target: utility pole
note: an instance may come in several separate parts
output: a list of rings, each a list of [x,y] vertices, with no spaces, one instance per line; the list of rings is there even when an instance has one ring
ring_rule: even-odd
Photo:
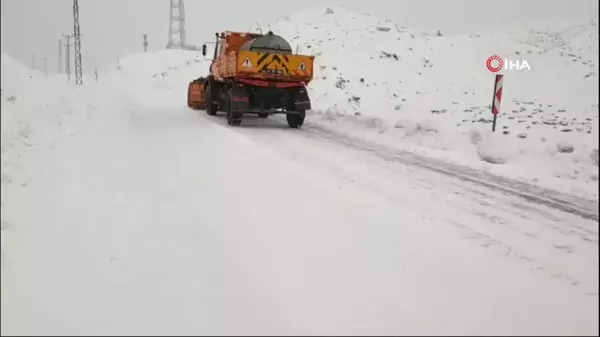
[[[74,43],[75,51],[75,65],[76,85],[82,85],[82,69],[81,46],[80,34],[79,15],[79,11],[78,0],[73,0],[74,29],[74,37],[75,39]]]
[[[147,52],[148,43],[147,38],[148,38],[148,34],[142,34],[143,38],[143,42],[144,52]]]
[[[47,61],[47,57],[44,57],[44,72],[46,77],[48,76]]]
[[[59,51],[58,58],[58,73],[61,74],[63,73],[63,54],[62,43],[62,39],[59,38],[58,43],[58,53]]]
[[[32,70],[35,70],[35,53],[32,53],[32,57],[31,62],[32,66],[31,67]]]
[[[70,47],[72,46],[71,41],[71,39],[72,35],[66,34],[61,35],[67,39],[65,44],[66,50],[66,68],[67,78],[69,82],[71,80],[71,76],[70,57]]]

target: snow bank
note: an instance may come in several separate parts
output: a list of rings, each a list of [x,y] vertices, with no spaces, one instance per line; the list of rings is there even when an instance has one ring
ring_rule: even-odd
[[[1,60],[1,149],[2,155],[1,166],[2,170],[1,185],[2,190],[1,197],[2,254],[5,255],[5,231],[14,225],[10,219],[14,212],[22,212],[18,199],[21,190],[26,189],[38,174],[42,173],[40,167],[36,165],[41,158],[50,155],[65,137],[73,137],[81,124],[85,122],[95,107],[92,103],[92,94],[101,98],[94,90],[93,84],[86,90],[74,86],[72,82],[68,83],[65,78],[57,76],[47,77],[42,72],[29,70],[2,51]]]
[[[46,77],[42,72],[29,70],[6,54],[2,52],[2,138],[4,152],[9,158],[12,154],[23,160],[24,155],[21,151],[28,148],[31,153],[40,154],[48,149],[52,149],[55,143],[61,135],[73,135],[78,125],[86,116],[86,112],[93,110],[94,106],[91,102],[94,96],[99,97],[93,85],[87,88],[74,86],[73,82],[69,83],[64,78],[56,76]],[[13,144],[22,144],[26,147],[18,147]]]
[[[507,146],[505,138],[500,135],[496,134],[489,134],[487,138],[478,144],[477,152],[481,160],[489,163],[496,164],[504,164],[508,162],[512,159],[518,154],[513,146]]]
[[[175,73],[182,69],[188,68],[196,64],[204,63],[205,61],[201,53],[197,51],[189,51],[172,49],[168,50],[129,55],[121,58],[119,63],[120,67],[120,73],[130,78],[144,78],[148,79],[153,78],[166,78],[170,77]],[[201,70],[204,72],[208,71],[208,67]]]
[[[13,60],[2,52],[1,65],[2,69],[1,108],[1,168],[2,172],[1,181],[1,206],[2,252],[4,256],[4,230],[9,227],[10,223],[6,217],[5,207],[10,201],[14,187],[26,184],[26,172],[28,167],[27,162],[32,155],[32,129],[29,121],[31,116],[22,107],[24,98],[20,94],[22,88],[26,87],[25,83],[30,79],[38,75]]]
[[[45,171],[48,161],[69,168],[78,158],[57,158],[56,151],[70,143],[78,142],[73,138],[80,136],[80,131],[99,109],[106,109],[114,106],[113,91],[102,90],[102,85],[110,85],[108,81],[95,82],[84,77],[84,86],[75,86],[74,81],[68,82],[65,76],[51,75],[47,76],[38,71],[31,71],[2,51],[1,58],[1,173],[0,249],[3,269],[15,261],[16,251],[22,243],[26,225],[22,221],[23,215],[37,212],[40,207],[27,207],[31,202],[30,190],[34,185],[42,183],[49,173]],[[50,189],[51,198],[59,197],[61,193]],[[4,272],[2,272],[3,281],[1,299],[5,298]],[[5,317],[4,302],[2,300],[2,322]],[[43,228],[47,223],[40,223]]]
[[[198,77],[208,74],[209,62],[204,59],[200,52],[194,51],[172,50],[130,55],[122,58],[119,63],[120,67],[117,72],[110,74],[108,83],[122,93],[121,99],[133,105],[151,110],[172,107],[175,102],[182,107],[186,106],[187,87],[189,82]]]

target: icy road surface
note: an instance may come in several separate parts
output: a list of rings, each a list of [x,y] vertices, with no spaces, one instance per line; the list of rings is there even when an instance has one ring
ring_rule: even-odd
[[[528,200],[517,195],[391,159],[365,146],[356,146],[308,123],[300,130],[288,129],[281,117],[245,120],[241,128],[228,128],[223,117],[212,117],[187,109],[144,109],[129,101],[129,107],[93,111],[79,130],[45,159],[38,175],[15,196],[23,211],[14,214],[3,265],[3,334],[129,335],[322,334],[512,334],[593,335],[598,333],[598,222],[585,210],[579,213]]]

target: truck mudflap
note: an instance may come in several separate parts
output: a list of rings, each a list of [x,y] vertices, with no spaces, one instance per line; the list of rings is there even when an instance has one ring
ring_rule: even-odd
[[[306,87],[302,87],[298,88],[294,95],[294,100],[295,110],[304,111],[310,110],[311,108],[311,104],[307,91]]]
[[[238,112],[242,113],[249,108],[249,97],[247,92],[244,88],[240,88],[240,87],[234,84],[229,91],[230,102],[232,110]]]

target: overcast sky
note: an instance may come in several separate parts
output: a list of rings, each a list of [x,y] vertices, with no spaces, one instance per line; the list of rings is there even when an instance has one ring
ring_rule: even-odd
[[[233,0],[223,1],[201,0],[185,0],[187,43],[199,45],[212,37],[215,31],[228,30],[246,30],[256,20],[264,26],[278,17],[291,14],[296,11],[327,4],[340,5],[362,12],[367,12],[384,19],[390,19],[414,30],[435,32],[439,28],[446,35],[456,33],[471,33],[484,30],[554,22],[573,22],[596,18],[598,14],[598,0],[307,0],[295,1],[273,0]],[[80,0],[80,18],[84,70],[91,70],[97,67],[103,68],[108,62],[114,64],[117,57],[143,51],[141,34],[149,33],[149,50],[165,49],[167,41],[170,0]],[[1,0],[2,50],[29,67],[32,63],[32,53],[35,53],[36,67],[42,69],[45,56],[47,57],[49,71],[56,71],[58,60],[58,40],[61,33],[73,33],[72,0]]]

